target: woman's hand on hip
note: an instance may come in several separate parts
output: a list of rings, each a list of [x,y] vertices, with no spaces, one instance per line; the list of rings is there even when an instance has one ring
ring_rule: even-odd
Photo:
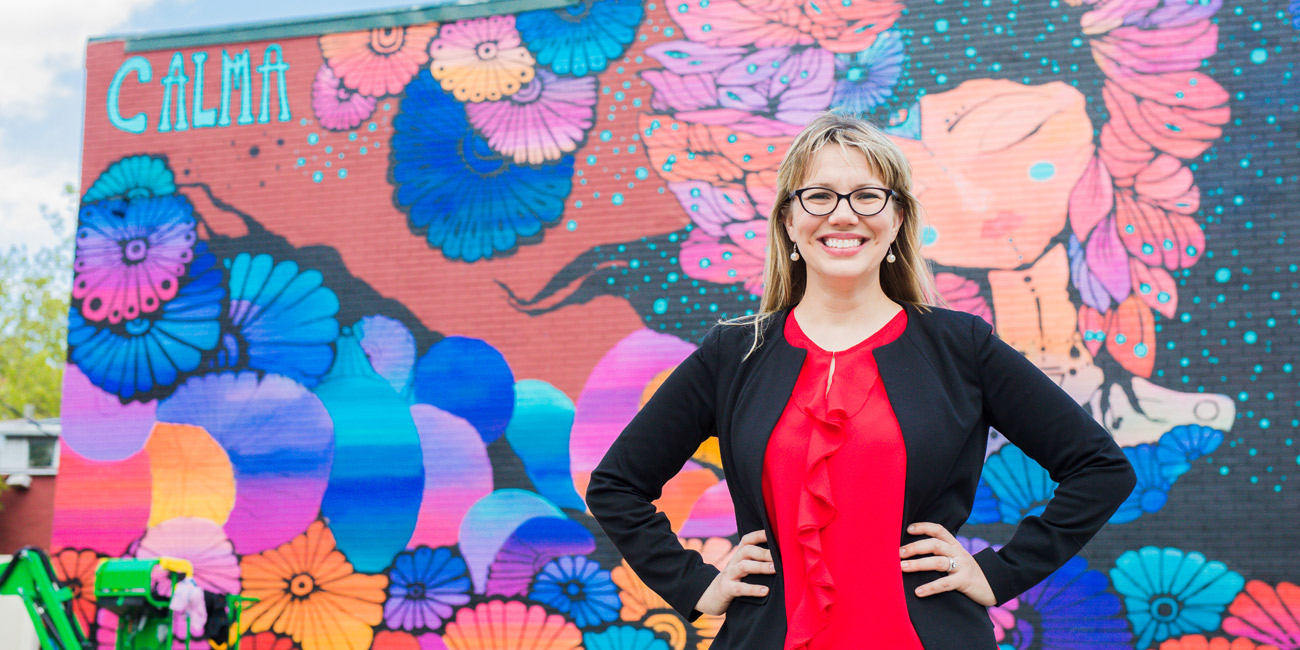
[[[768,594],[768,587],[742,582],[743,577],[752,574],[775,574],[775,567],[770,550],[756,545],[767,542],[765,531],[759,530],[748,533],[740,539],[739,543],[727,564],[706,590],[694,608],[700,612],[712,615],[721,615],[725,613],[733,599],[744,596],[762,597]]]
[[[908,527],[908,532],[915,535],[925,535],[930,537],[904,546],[900,548],[901,568],[904,572],[937,571],[949,574],[919,587],[915,591],[918,597],[924,597],[948,591],[960,592],[981,605],[992,606],[996,603],[996,598],[981,568],[970,553],[958,543],[955,537],[941,525],[928,522],[918,522]]]

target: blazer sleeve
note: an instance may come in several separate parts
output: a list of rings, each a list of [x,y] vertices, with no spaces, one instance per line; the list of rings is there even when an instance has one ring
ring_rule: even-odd
[[[990,424],[1049,472],[1052,479],[1060,484],[1041,515],[1024,517],[1008,543],[1000,550],[985,549],[975,556],[1000,605],[1037,584],[1074,556],[1103,526],[1133,490],[1136,480],[1134,469],[1108,432],[1060,387],[1020,353],[995,336],[989,323],[974,317],[972,333],[983,397],[983,409]]]
[[[699,553],[682,547],[665,514],[658,512],[652,501],[660,498],[663,486],[676,475],[706,439],[715,434],[719,327],[713,328],[696,351],[687,357],[667,378],[617,438],[591,476],[585,499],[591,512],[637,576],[681,614],[692,621],[701,614],[693,608],[719,572],[704,561]]]

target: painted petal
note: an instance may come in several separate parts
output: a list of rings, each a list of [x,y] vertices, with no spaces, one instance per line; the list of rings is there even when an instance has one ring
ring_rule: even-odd
[[[144,446],[151,465],[153,493],[149,525],[154,526],[176,517],[189,517],[207,519],[219,525],[226,524],[235,501],[235,484],[234,473],[229,457],[217,442],[202,428],[197,426],[159,422],[154,427],[149,442]]]
[[[451,546],[457,542],[460,522],[473,504],[493,491],[493,477],[491,463],[485,446],[476,429],[462,418],[425,404],[416,404],[411,407],[411,416],[419,435],[425,472],[423,495],[415,528],[409,545]]]

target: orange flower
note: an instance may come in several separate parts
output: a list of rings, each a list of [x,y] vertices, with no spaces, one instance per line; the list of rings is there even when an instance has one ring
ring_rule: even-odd
[[[539,605],[529,606],[521,602],[494,600],[458,610],[454,622],[447,623],[442,640],[450,650],[474,650],[492,648],[526,648],[530,650],[574,650],[582,647],[582,635],[576,626],[562,616],[548,613]]]
[[[481,102],[487,100],[494,101],[518,92],[522,85],[534,80],[534,58],[524,45],[516,29],[514,16],[492,16],[461,21],[443,27],[440,36],[430,44],[430,72],[445,91],[451,92],[458,101]]]
[[[336,547],[334,537],[323,522],[316,521],[302,534],[282,546],[242,559],[241,567],[244,595],[260,599],[245,611],[242,624],[245,631],[262,632],[269,630],[289,636],[305,650],[362,650],[370,647],[374,633],[372,627],[382,622],[387,576],[355,573],[352,566]]]
[[[1266,645],[1257,645],[1249,639],[1239,638],[1230,640],[1226,638],[1207,638],[1201,635],[1189,635],[1178,638],[1166,640],[1159,646],[1159,650],[1277,650],[1276,646]]]
[[[428,45],[438,32],[438,24],[426,24],[401,27],[380,27],[362,31],[325,35],[320,38],[321,51],[329,66],[346,87],[353,89],[362,95],[376,97],[401,93],[406,85],[429,59]]]
[[[71,602],[76,617],[84,633],[88,633],[89,629],[95,618],[95,598],[93,588],[95,573],[101,558],[94,550],[63,549],[50,559],[59,580],[72,590],[74,598]]]
[[[725,620],[725,616],[702,615],[689,624],[665,601],[642,581],[624,560],[621,565],[611,570],[611,579],[620,589],[620,598],[623,606],[619,616],[624,621],[637,622],[667,637],[673,650],[683,650],[689,646],[697,650],[708,650]],[[699,552],[705,561],[720,568],[726,564],[734,550],[730,542],[721,538],[710,538],[706,540],[695,539],[679,540],[685,548]]]

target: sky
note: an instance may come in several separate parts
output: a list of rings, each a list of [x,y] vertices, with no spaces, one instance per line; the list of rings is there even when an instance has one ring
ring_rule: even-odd
[[[441,4],[435,0],[395,2],[391,0],[275,0],[19,0],[0,4],[0,60],[5,61],[6,80],[0,86],[0,250],[24,244],[33,249],[56,244],[62,238],[40,217],[40,207],[59,205],[63,186],[79,182],[84,100],[84,56],[88,37],[182,30],[401,7]]]

